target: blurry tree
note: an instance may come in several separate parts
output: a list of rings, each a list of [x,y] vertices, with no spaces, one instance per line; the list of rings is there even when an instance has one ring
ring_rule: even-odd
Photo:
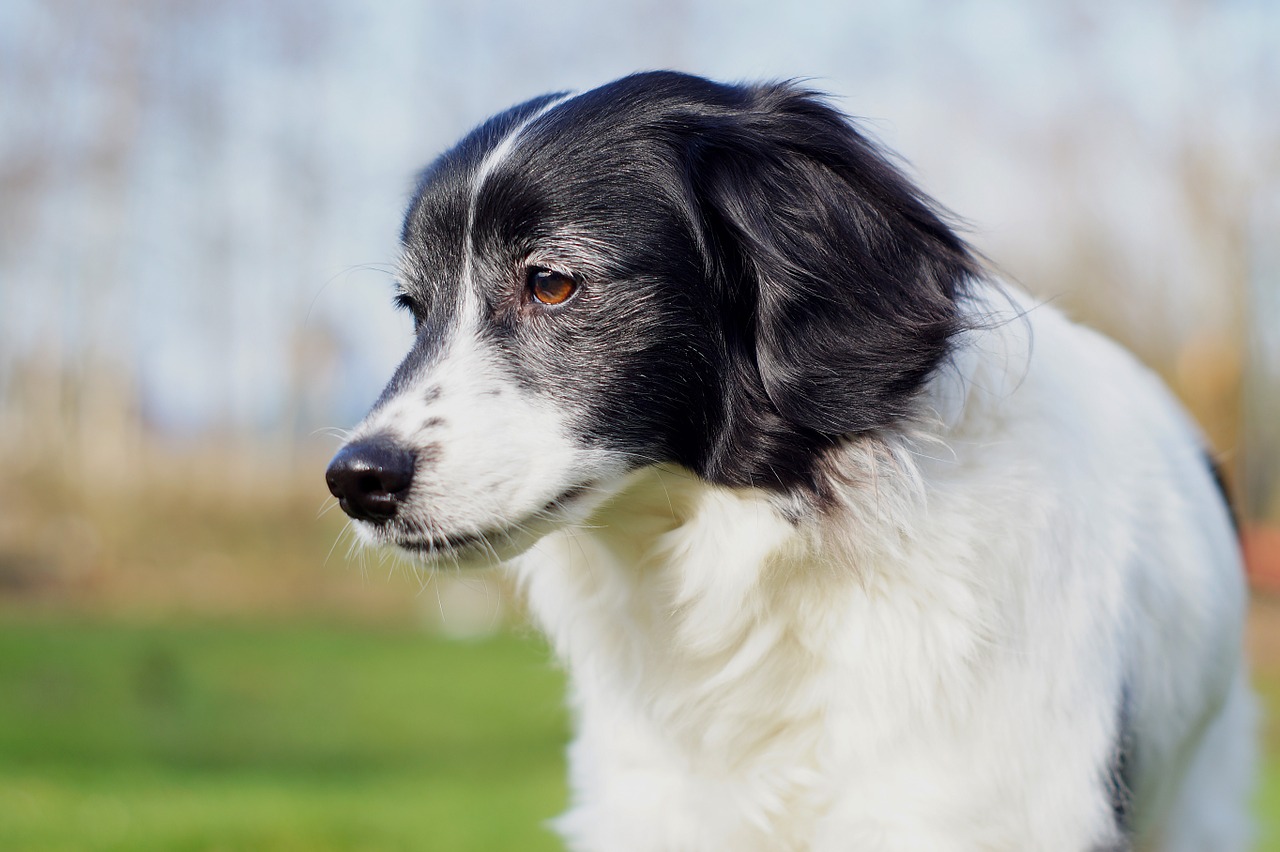
[[[1241,494],[1250,517],[1266,519],[1280,526],[1280,239],[1280,189],[1273,186],[1270,193],[1260,198],[1254,208],[1254,225],[1251,236],[1252,266],[1246,359],[1243,447],[1240,469]],[[1273,155],[1280,162],[1280,148]]]
[[[125,472],[142,470],[152,408],[139,384],[146,376],[184,368],[163,362],[178,352],[185,364],[205,369],[190,375],[190,397],[219,401],[199,426],[231,439],[246,471],[258,470],[264,435],[275,438],[269,457],[288,459],[296,408],[283,398],[265,430],[259,402],[244,389],[262,370],[292,370],[292,343],[321,273],[317,259],[332,173],[317,125],[324,98],[297,102],[293,114],[271,114],[275,69],[310,68],[322,62],[334,4],[291,0],[266,6],[241,0],[50,0],[19,5],[6,13],[17,26],[0,39],[0,78],[7,115],[0,150],[0,450],[44,457],[91,480],[128,484]],[[167,303],[195,316],[184,328],[150,326],[147,318],[172,319]],[[263,341],[276,337],[279,359],[263,363]],[[166,265],[179,273],[157,287],[157,270]],[[291,390],[304,382],[293,374],[282,382]]]
[[[1280,75],[1265,66],[1266,56],[1226,55],[1224,38],[1206,40],[1205,33],[1221,23],[1218,6],[1207,2],[1145,3],[1152,24],[1165,28],[1159,49],[1139,38],[1132,44],[1115,39],[1120,20],[1095,3],[1078,2],[1061,6],[1061,36],[1079,74],[1078,85],[1045,126],[1031,130],[1044,141],[1046,171],[1055,175],[1065,233],[1057,263],[1043,257],[1029,283],[1041,293],[1060,295],[1071,313],[1128,346],[1163,375],[1189,408],[1237,483],[1246,516],[1263,517],[1276,510],[1273,497],[1280,443],[1275,412],[1280,393],[1272,363],[1278,362],[1256,342],[1280,334],[1280,315],[1274,298],[1276,259],[1257,250],[1259,200],[1280,187],[1280,125],[1270,104],[1280,102]],[[1126,86],[1116,64],[1166,62],[1164,73],[1136,66]]]

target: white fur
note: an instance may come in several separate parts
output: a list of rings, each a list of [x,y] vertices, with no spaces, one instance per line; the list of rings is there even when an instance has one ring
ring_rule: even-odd
[[[650,467],[622,477],[627,461],[575,442],[573,415],[533,395],[486,348],[468,241],[462,306],[437,355],[358,427],[355,438],[384,433],[419,452],[418,472],[400,513],[428,535],[483,533],[493,556],[511,558],[533,613],[569,670],[578,732],[570,753],[574,807],[557,823],[572,848],[584,852],[811,850],[1078,852],[1132,848],[1168,852],[1232,852],[1246,847],[1254,713],[1240,658],[1246,589],[1235,539],[1192,428],[1159,382],[1112,343],[1025,299],[982,284],[965,308],[978,323],[923,392],[918,416],[890,433],[853,438],[831,459],[837,484],[834,503],[818,511],[770,492],[711,486],[677,467]],[[1133,838],[1118,832],[1108,785],[1125,696],[1134,740]],[[472,197],[517,141],[529,118],[496,146],[477,171]],[[394,525],[356,524],[368,541],[387,544]]]
[[[574,850],[1071,850],[1130,848],[1116,832],[1104,781],[1116,745],[1120,684],[1128,683],[1137,753],[1134,849],[1228,852],[1246,847],[1252,711],[1240,654],[1246,590],[1236,544],[1192,429],[1160,383],[1116,346],[1044,307],[1013,296],[1015,313],[966,336],[952,365],[933,378],[912,427],[875,441],[853,440],[842,453],[838,504],[794,526],[773,495],[708,486],[681,469],[652,468],[633,474],[585,522],[545,537],[514,564],[536,619],[569,669],[578,731],[570,753],[574,804],[558,825]],[[969,309],[990,321],[998,301],[978,298]]]
[[[352,440],[383,433],[430,456],[430,476],[415,476],[411,517],[417,516],[423,530],[436,533],[506,532],[488,543],[497,557],[517,554],[551,528],[545,508],[564,488],[570,473],[592,463],[593,458],[570,442],[562,412],[523,391],[478,340],[472,315],[464,313],[461,325],[453,330],[439,358],[413,378],[411,386],[374,409],[353,433]],[[384,528],[359,522],[355,527],[369,544],[404,543],[384,540]]]

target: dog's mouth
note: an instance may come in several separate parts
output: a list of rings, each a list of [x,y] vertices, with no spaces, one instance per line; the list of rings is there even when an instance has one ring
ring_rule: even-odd
[[[592,484],[588,483],[570,488],[550,500],[541,508],[508,525],[481,530],[448,533],[416,528],[388,536],[388,542],[416,555],[433,559],[443,557],[458,558],[475,555],[486,555],[501,560],[517,555],[564,522],[568,510],[592,489]]]

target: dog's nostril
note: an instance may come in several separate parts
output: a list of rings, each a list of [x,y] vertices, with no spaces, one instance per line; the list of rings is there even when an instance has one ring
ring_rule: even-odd
[[[374,437],[349,444],[341,449],[331,462],[326,472],[326,479],[330,492],[338,499],[343,510],[353,518],[382,523],[393,517],[412,482],[415,464],[414,454],[385,437]]]

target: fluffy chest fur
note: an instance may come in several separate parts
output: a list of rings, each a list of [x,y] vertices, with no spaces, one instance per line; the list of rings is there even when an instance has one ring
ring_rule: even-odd
[[[572,762],[579,805],[562,826],[587,849],[809,849],[825,831],[846,843],[851,832],[873,835],[918,825],[926,813],[936,830],[949,829],[948,821],[980,818],[989,832],[1010,815],[1007,783],[1021,775],[1016,752],[1006,761],[992,759],[993,738],[1020,734],[1001,689],[1024,663],[1027,641],[1010,646],[1012,625],[996,623],[989,590],[969,575],[982,549],[962,540],[948,575],[938,575],[926,549],[940,542],[903,542],[899,553],[824,552],[815,531],[796,529],[763,499],[709,492],[657,473],[633,487],[682,504],[670,528],[648,540],[649,548],[615,534],[568,533],[540,548],[522,564],[534,612],[570,669],[580,728]],[[1104,750],[1111,720],[1099,720],[1095,734]],[[662,504],[653,503],[652,527],[661,525]]]

